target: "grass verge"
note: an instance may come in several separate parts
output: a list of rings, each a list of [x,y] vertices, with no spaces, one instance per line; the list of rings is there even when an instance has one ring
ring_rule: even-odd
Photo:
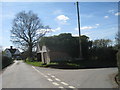
[[[74,61],[62,61],[52,62],[48,64],[46,64],[46,65],[41,62],[33,61],[33,62],[26,60],[26,63],[29,64],[34,65],[32,66],[45,67],[55,68],[62,69],[82,69],[97,68],[103,68],[112,67],[116,66],[116,65],[112,63],[113,64],[106,62],[104,62],[104,63],[100,61],[92,60],[88,60]]]
[[[43,65],[43,63],[41,62],[33,61],[35,62],[26,61],[25,63],[35,66],[41,67],[45,67],[47,65]]]

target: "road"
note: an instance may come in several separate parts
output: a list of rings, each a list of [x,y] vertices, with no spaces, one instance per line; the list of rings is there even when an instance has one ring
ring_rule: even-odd
[[[112,75],[116,73],[117,73],[117,68],[111,68],[93,69],[76,69],[72,70],[54,69],[48,68],[36,67],[29,65],[21,61],[15,61],[15,63],[8,67],[7,68],[3,73],[2,76],[2,88],[113,88],[115,84],[114,79]]]

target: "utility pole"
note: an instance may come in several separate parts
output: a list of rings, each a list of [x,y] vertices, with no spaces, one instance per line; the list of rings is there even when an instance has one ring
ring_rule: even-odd
[[[79,2],[78,1],[76,2],[77,6],[77,12],[78,20],[78,24],[79,36],[79,58],[82,59],[82,54],[81,41],[81,37],[80,24],[80,20],[79,7]]]

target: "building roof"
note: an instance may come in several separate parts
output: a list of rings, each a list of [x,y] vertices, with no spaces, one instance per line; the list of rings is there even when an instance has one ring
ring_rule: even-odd
[[[10,48],[6,48],[6,50],[10,50],[9,51],[13,56],[15,54],[17,50],[20,51],[18,49],[14,48],[12,47],[14,46],[10,46]]]
[[[7,49],[9,50],[11,54],[14,54],[15,53],[17,49]]]

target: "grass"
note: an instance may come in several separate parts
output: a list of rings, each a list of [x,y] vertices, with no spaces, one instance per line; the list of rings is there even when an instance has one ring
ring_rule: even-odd
[[[27,60],[25,63],[35,66],[42,67],[48,67],[52,65],[58,65],[58,63],[54,62],[52,62],[48,64],[45,65],[44,63],[35,61],[32,62]]]
[[[27,60],[25,63],[35,66],[42,67],[79,67],[79,65],[75,63],[71,63],[63,62],[52,62],[48,64],[45,65],[41,62],[34,61],[32,62]]]
[[[60,64],[56,62],[52,62],[48,64],[47,65],[47,66],[52,65],[56,65]]]
[[[78,69],[93,68],[99,68],[108,67],[112,67],[116,65],[113,63],[104,62],[97,60],[88,60],[74,61],[62,61],[52,62],[48,64],[46,64],[46,65],[41,62],[34,61],[32,62],[28,60],[25,61],[27,62],[25,63],[30,64],[34,66],[43,67],[48,67],[62,69]]]
[[[83,67],[83,66],[78,63],[75,63],[67,61],[61,61],[59,62],[50,62],[52,63],[45,65],[48,67],[56,68],[63,69],[75,69]]]
[[[75,63],[67,63],[68,66],[73,66],[78,67],[81,66]]]
[[[45,67],[47,65],[45,65],[41,62],[33,61],[35,62],[26,61],[26,63],[31,65],[41,67]]]

